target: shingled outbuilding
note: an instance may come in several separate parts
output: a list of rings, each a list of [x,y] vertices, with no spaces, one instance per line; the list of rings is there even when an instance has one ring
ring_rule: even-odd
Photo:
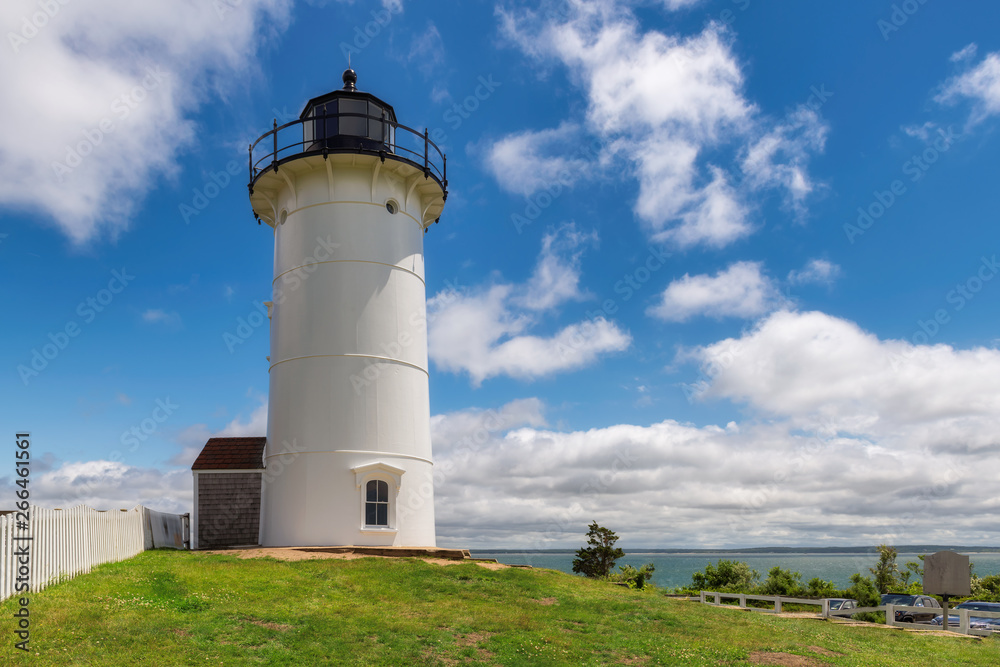
[[[264,469],[263,455],[266,437],[219,437],[209,439],[192,466],[194,481],[192,549],[207,549],[259,544],[262,477]]]

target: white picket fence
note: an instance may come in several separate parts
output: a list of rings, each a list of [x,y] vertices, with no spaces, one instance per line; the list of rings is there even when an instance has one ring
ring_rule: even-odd
[[[0,601],[19,593],[17,578],[25,572],[24,557],[17,555],[26,547],[28,551],[27,580],[30,592],[37,592],[49,585],[88,572],[97,565],[124,560],[140,553],[150,544],[148,510],[139,505],[130,510],[98,511],[82,505],[69,509],[46,509],[34,506],[30,507],[27,529],[18,527],[18,516],[13,513],[0,517]]]

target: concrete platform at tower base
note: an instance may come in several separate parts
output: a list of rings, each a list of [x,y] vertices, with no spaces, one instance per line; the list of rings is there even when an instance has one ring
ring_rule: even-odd
[[[362,556],[436,558],[450,560],[472,560],[471,554],[468,549],[453,549],[430,547],[404,547],[370,546],[295,546],[291,547],[267,547],[271,549],[306,552],[340,554],[353,554]],[[255,549],[261,549],[259,545],[240,546],[217,548],[212,550],[218,551],[222,550],[231,551]]]

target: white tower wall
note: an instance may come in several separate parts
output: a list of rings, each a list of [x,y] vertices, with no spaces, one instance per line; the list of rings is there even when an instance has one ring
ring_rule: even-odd
[[[443,208],[442,187],[410,163],[363,153],[304,157],[281,165],[276,173],[264,173],[256,182],[250,199],[258,215],[275,229],[274,299],[271,311],[270,388],[260,542],[266,546],[299,545],[360,545],[435,546],[432,452],[430,438],[423,248],[423,232]],[[386,480],[389,487],[389,526],[377,527],[365,525],[363,490],[368,479]],[[385,203],[391,200],[399,210],[391,214]]]

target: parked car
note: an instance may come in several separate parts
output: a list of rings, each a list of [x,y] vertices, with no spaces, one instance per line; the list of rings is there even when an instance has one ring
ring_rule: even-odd
[[[968,609],[976,611],[995,612],[1000,613],[1000,603],[976,601],[966,601],[953,608],[954,610],[961,609]],[[978,617],[970,615],[970,628],[983,629],[1000,631],[1000,618],[986,617]],[[949,625],[952,627],[957,627],[960,621],[959,616],[955,615],[949,614]],[[933,619],[929,622],[936,625],[943,625],[943,613]]]
[[[829,598],[829,607],[830,611],[839,611],[853,609],[857,608],[857,601],[853,599],[837,598]]]
[[[894,616],[896,622],[929,622],[939,615],[941,607],[937,599],[924,595],[890,594],[882,594],[880,605],[892,604],[901,606],[922,607],[927,609],[927,611],[896,610]]]

